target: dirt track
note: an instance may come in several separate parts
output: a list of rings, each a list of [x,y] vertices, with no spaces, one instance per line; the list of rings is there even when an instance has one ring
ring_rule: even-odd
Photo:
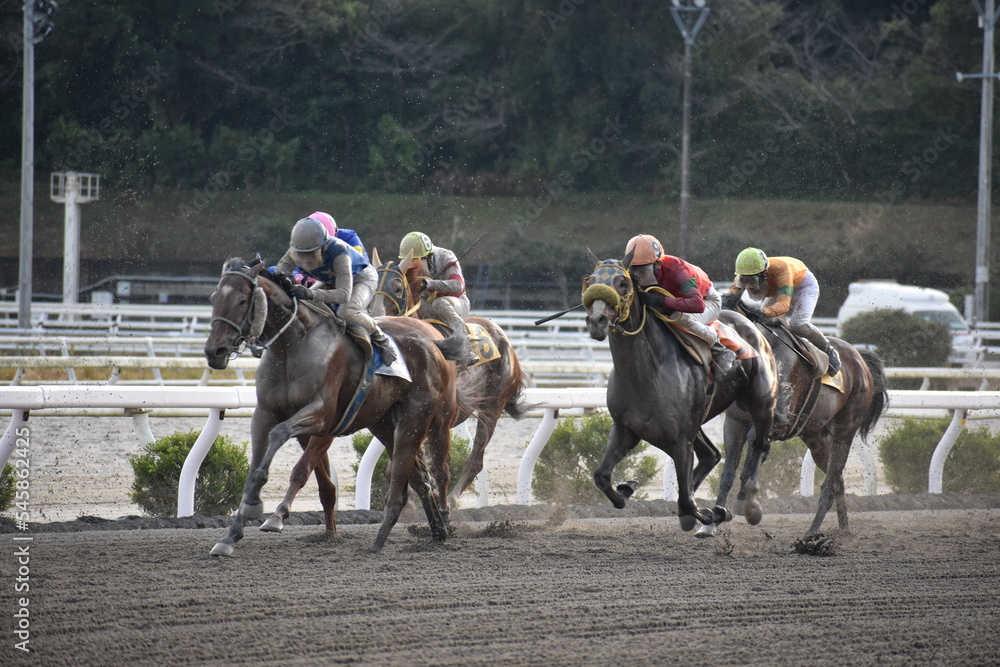
[[[319,526],[290,526],[280,537],[251,528],[233,558],[219,559],[207,555],[223,528],[36,533],[30,545],[31,658],[19,662],[51,665],[216,663],[293,664],[581,664],[585,663],[768,664],[998,664],[1000,656],[1000,509],[854,512],[851,535],[837,535],[833,557],[796,554],[791,546],[811,521],[811,514],[771,514],[756,528],[737,520],[714,539],[700,540],[681,532],[674,517],[655,516],[620,519],[571,519],[558,527],[512,515],[491,522],[465,523],[446,545],[433,544],[399,524],[382,553],[369,552],[376,525],[343,525],[339,542],[322,540]],[[15,541],[2,534],[3,617],[12,623]],[[14,640],[5,627],[0,663],[11,664]]]

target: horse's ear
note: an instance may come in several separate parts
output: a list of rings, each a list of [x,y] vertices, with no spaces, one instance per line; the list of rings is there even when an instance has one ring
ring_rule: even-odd
[[[378,255],[377,248],[373,247],[371,255],[371,265],[376,269],[380,268],[382,264]]]
[[[623,261],[623,264],[626,270],[628,270],[631,264],[634,257],[635,249],[634,247],[632,250],[627,253]]]
[[[258,254],[255,262],[249,266],[251,276],[256,277],[262,270],[265,266],[263,261]]]
[[[400,261],[399,265],[399,269],[404,275],[408,270],[413,262],[413,252],[414,251],[410,250],[405,257]]]
[[[593,252],[587,247],[587,256],[589,260],[593,266],[597,266],[601,262]]]

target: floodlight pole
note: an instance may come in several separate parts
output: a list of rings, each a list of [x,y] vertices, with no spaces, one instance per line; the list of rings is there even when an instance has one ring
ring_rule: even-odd
[[[980,17],[984,32],[982,73],[969,75],[957,73],[959,83],[965,78],[982,78],[981,107],[981,125],[979,159],[975,285],[973,316],[974,323],[989,322],[989,285],[991,261],[990,242],[992,169],[993,101],[994,81],[997,76],[994,72],[994,30],[998,15],[994,0],[985,0],[985,9],[978,0],[971,0]]]
[[[33,154],[34,132],[34,0],[25,0],[24,5],[23,46],[22,149],[19,273],[18,314],[18,327],[26,330],[31,327],[33,229],[33,193],[34,165]]]
[[[692,46],[698,33],[705,21],[710,11],[703,0],[698,0],[692,5],[690,0],[673,0],[673,6],[670,10],[684,41],[681,149],[681,175],[679,239],[679,256],[688,257],[689,235],[690,185],[690,127],[692,75],[691,70]]]

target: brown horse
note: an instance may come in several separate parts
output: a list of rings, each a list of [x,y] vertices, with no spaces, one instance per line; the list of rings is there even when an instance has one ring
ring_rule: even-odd
[[[495,347],[485,340],[480,342],[482,356],[497,358],[473,366],[468,372],[484,396],[475,415],[478,420],[473,446],[450,497],[449,506],[454,506],[458,498],[482,470],[485,449],[494,434],[500,417],[504,412],[516,419],[522,418],[529,407],[524,401],[523,392],[527,385],[527,377],[521,369],[516,352],[502,328],[486,318],[469,317],[466,322],[482,326],[488,333]],[[373,250],[372,263],[379,271],[379,286],[372,304],[372,314],[400,315],[409,314],[419,319],[430,320],[434,315],[420,297],[419,263],[406,258],[401,262],[389,261],[381,265],[377,252]],[[463,409],[457,417],[456,425],[462,423],[472,415]],[[453,333],[441,323],[439,330],[443,337]]]
[[[614,366],[608,380],[607,406],[613,422],[604,456],[594,473],[595,483],[619,509],[635,490],[629,482],[612,488],[612,469],[643,439],[673,458],[677,476],[679,520],[683,530],[692,530],[699,520],[703,525],[730,519],[732,514],[720,504],[713,510],[698,508],[693,493],[721,458],[720,452],[701,430],[701,424],[736,403],[751,416],[757,433],[746,465],[749,477],[755,478],[769,446],[767,437],[773,423],[777,391],[777,372],[769,345],[745,317],[727,312],[725,320],[758,354],[738,361],[730,372],[715,379],[713,388],[701,364],[688,354],[664,323],[650,315],[635,297],[634,284],[628,270],[633,255],[601,262],[588,250],[588,257],[597,266],[586,280],[583,302],[587,310],[586,322],[590,336],[600,341],[608,337]],[[757,500],[748,492],[748,507]]]
[[[860,351],[845,341],[831,337],[830,342],[837,348],[843,366],[835,379],[839,387],[821,384],[815,397],[808,401],[808,395],[815,382],[813,368],[810,362],[794,348],[788,332],[773,325],[761,324],[759,328],[772,347],[777,360],[782,392],[779,400],[778,419],[772,439],[784,440],[797,435],[806,443],[813,459],[826,476],[821,488],[817,513],[807,533],[807,537],[818,534],[826,514],[835,501],[840,529],[847,530],[848,522],[843,472],[855,435],[859,433],[864,441],[881,415],[888,407],[887,384],[882,362],[875,353],[865,350]],[[734,481],[735,469],[752,426],[746,415],[735,409],[726,412],[724,427],[726,455],[720,483],[719,502],[724,503]],[[714,533],[714,526],[704,526],[698,534],[710,535]],[[749,484],[745,481],[737,499],[749,491]]]
[[[381,549],[404,504],[407,481],[421,498],[434,539],[445,540],[446,530],[437,499],[431,498],[433,485],[419,452],[425,439],[434,462],[447,462],[451,424],[460,406],[475,409],[474,390],[457,386],[454,363],[459,351],[429,337],[427,327],[407,318],[382,319],[379,323],[399,348],[409,378],[375,373],[363,348],[339,327],[343,324],[318,308],[304,306],[268,277],[259,259],[251,265],[236,257],[225,263],[219,284],[211,297],[213,317],[205,352],[209,367],[222,370],[247,341],[266,340],[256,379],[257,405],[251,421],[251,461],[240,507],[226,536],[212,549],[212,555],[232,555],[234,544],[242,538],[246,521],[264,514],[259,492],[268,479],[269,466],[277,450],[290,438],[297,438],[305,450],[292,471],[288,494],[262,529],[279,530],[289,513],[292,500],[314,469],[321,482],[321,498],[327,514],[327,530],[335,531],[333,508],[336,490],[329,477],[326,452],[333,437],[367,428],[385,445],[390,457],[390,481],[383,521],[373,546]]]

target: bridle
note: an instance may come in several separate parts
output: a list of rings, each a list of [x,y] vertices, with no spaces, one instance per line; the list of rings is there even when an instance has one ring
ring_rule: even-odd
[[[587,308],[596,300],[603,300],[616,309],[615,319],[611,322],[611,326],[617,333],[629,336],[638,334],[644,329],[647,319],[647,307],[641,306],[642,318],[636,330],[628,331],[622,326],[629,318],[635,297],[635,286],[631,276],[621,260],[609,259],[601,262],[595,269],[594,273],[584,279],[583,305]],[[624,296],[620,295],[615,287],[614,281],[620,276],[626,281],[628,288]],[[652,311],[657,318],[669,323],[680,319],[680,314],[671,319],[659,313]],[[645,290],[668,295],[666,291],[656,285]]]
[[[287,322],[280,328],[276,334],[263,344],[257,344],[251,331],[243,332],[248,324],[252,324],[256,306],[256,291],[261,290],[257,277],[249,275],[241,271],[225,270],[221,276],[234,275],[239,276],[250,282],[252,286],[252,295],[244,317],[239,324],[229,318],[219,315],[213,316],[212,323],[218,320],[233,327],[237,333],[236,345],[227,346],[229,358],[234,359],[245,350],[249,349],[253,355],[258,357],[276,341],[288,328],[296,318],[298,307],[298,299],[293,299],[293,311]]]
[[[410,290],[406,277],[399,267],[399,262],[389,261],[378,268],[379,280],[375,295],[381,295],[388,299],[396,308],[396,312],[402,316],[411,316],[420,306],[419,302],[408,308],[408,303],[410,295]],[[398,278],[401,282],[403,293],[399,295],[394,294],[388,286],[393,278]]]

